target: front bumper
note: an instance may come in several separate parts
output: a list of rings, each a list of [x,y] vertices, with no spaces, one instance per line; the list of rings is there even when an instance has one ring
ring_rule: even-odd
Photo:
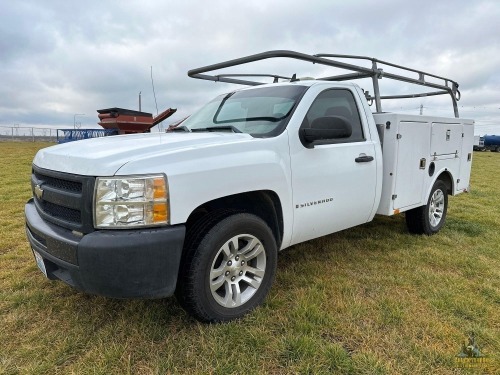
[[[31,247],[42,256],[49,279],[58,279],[76,288],[89,293],[118,298],[157,298],[170,296],[175,291],[186,227],[179,225],[170,227],[127,230],[105,230],[97,231],[81,236],[69,230],[43,220],[37,212],[34,202],[30,198],[25,207],[26,231]]]

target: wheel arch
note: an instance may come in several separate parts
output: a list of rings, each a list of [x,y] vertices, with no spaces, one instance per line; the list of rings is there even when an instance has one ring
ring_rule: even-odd
[[[431,193],[432,189],[437,181],[442,181],[445,185],[448,196],[454,195],[454,187],[455,189],[453,176],[451,173],[447,168],[443,168],[440,172],[436,174],[436,178],[432,180],[432,183],[428,185],[425,192],[424,201],[427,202]]]
[[[442,171],[441,172],[433,182],[429,190],[429,193],[433,185],[439,180],[443,182],[446,186],[448,195],[454,195],[454,189],[455,191],[454,184],[454,180],[452,175],[450,171],[446,169]]]
[[[187,232],[199,221],[213,212],[217,211],[226,210],[228,214],[232,211],[239,212],[251,213],[259,217],[265,221],[272,231],[275,238],[278,250],[280,248],[283,239],[284,225],[282,205],[278,195],[274,191],[268,190],[262,190],[258,191],[252,191],[235,194],[218,198],[204,203],[195,208],[190,214],[186,222],[186,228]]]

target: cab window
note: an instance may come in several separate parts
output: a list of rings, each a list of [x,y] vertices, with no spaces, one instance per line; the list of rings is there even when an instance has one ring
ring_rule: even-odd
[[[352,133],[350,137],[337,139],[317,141],[316,144],[343,143],[365,141],[359,111],[352,92],[346,89],[329,89],[320,93],[311,106],[304,119],[301,128],[309,128],[314,120],[321,117],[335,116],[342,117],[349,122],[352,127]]]

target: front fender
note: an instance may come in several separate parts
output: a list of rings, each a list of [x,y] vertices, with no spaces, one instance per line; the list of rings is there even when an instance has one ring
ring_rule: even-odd
[[[286,247],[291,237],[291,230],[293,223],[290,164],[288,142],[283,141],[287,136],[286,132],[275,139],[263,139],[258,142],[259,147],[248,148],[242,147],[237,151],[228,154],[216,153],[199,160],[187,160],[179,163],[173,171],[168,176],[170,195],[171,223],[176,224],[185,223],[192,212],[198,207],[206,203],[220,198],[253,191],[273,191],[278,196],[281,203],[283,222],[283,232],[282,245]]]

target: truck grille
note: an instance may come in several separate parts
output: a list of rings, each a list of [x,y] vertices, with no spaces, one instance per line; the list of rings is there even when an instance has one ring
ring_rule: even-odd
[[[42,181],[46,184],[51,186],[57,189],[70,191],[74,192],[81,193],[82,189],[82,183],[80,182],[64,180],[44,175],[34,171],[34,175],[37,180]]]
[[[63,220],[67,222],[77,223],[81,223],[81,212],[78,210],[65,207],[55,204],[46,201],[38,200],[38,202],[44,212],[56,218]]]
[[[93,232],[92,211],[92,200],[95,178],[93,177],[76,175],[43,169],[33,165],[31,182],[34,200],[37,209],[40,215],[46,220],[65,228],[85,233]]]

